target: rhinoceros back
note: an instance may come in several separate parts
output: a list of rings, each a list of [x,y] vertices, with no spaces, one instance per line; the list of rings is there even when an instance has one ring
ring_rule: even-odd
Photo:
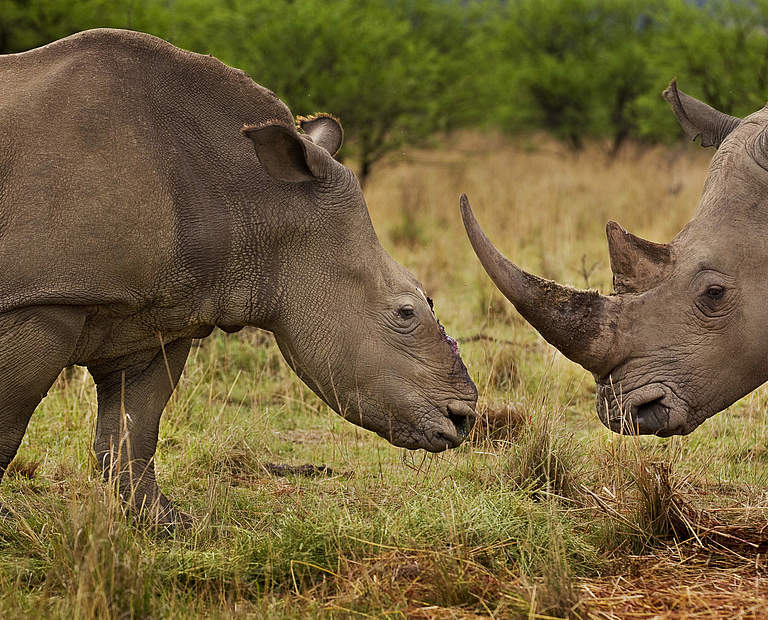
[[[135,32],[103,29],[81,33],[26,53],[0,57],[0,81],[4,86],[0,101],[0,311],[31,304],[113,304],[117,306],[143,306],[165,296],[169,305],[173,298],[214,285],[233,250],[233,218],[249,207],[249,188],[268,186],[270,182],[259,167],[249,141],[240,135],[241,126],[276,118],[291,123],[290,111],[269,91],[255,84],[248,76],[212,58],[183,51],[155,37]]]

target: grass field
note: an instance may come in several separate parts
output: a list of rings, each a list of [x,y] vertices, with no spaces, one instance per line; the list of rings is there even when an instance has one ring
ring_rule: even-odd
[[[90,451],[95,423],[95,389],[84,368],[64,372],[36,413],[20,451],[0,490],[0,500],[15,516],[0,523],[0,618],[381,617],[433,618],[590,617],[598,618],[760,616],[768,606],[765,553],[768,548],[768,392],[759,389],[685,438],[623,438],[609,433],[596,419],[592,378],[545,343],[494,289],[472,254],[458,216],[458,194],[466,191],[479,220],[499,248],[530,271],[577,286],[611,289],[604,225],[611,218],[649,240],[668,241],[693,214],[712,151],[630,147],[611,163],[597,144],[574,156],[546,139],[511,142],[497,136],[472,134],[448,138],[439,150],[402,152],[380,165],[365,193],[381,242],[424,283],[448,332],[460,339],[462,354],[479,389],[483,422],[461,448],[437,456],[400,450],[334,415],[287,369],[269,333],[250,329],[230,336],[218,332],[194,348],[179,388],[163,417],[157,460],[159,484],[178,506],[197,520],[193,528],[170,535],[143,530],[121,516],[112,490],[101,482]]]

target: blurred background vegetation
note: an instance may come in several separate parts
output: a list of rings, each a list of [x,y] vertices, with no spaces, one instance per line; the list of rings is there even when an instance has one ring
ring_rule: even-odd
[[[327,110],[343,119],[349,143],[342,155],[355,157],[363,181],[380,157],[406,144],[418,144],[461,126],[513,133],[547,131],[577,150],[591,137],[603,140],[609,153],[616,154],[628,138],[652,142],[676,140],[680,134],[658,93],[676,76],[684,90],[731,114],[744,115],[763,105],[768,94],[768,0],[733,1],[631,0],[81,0],[0,0],[0,53],[24,51],[86,28],[107,26],[149,31],[186,49],[211,54],[249,73],[256,81],[274,90],[297,115]]]

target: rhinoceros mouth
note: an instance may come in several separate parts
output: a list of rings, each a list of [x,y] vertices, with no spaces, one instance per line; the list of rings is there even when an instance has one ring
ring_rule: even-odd
[[[459,446],[468,436],[474,425],[474,421],[477,415],[473,406],[475,401],[453,400],[441,405],[435,404],[431,406],[420,415],[418,422],[410,424],[403,422],[396,423],[394,419],[389,419],[385,429],[369,426],[365,426],[396,446],[412,450],[423,449],[430,452],[437,453]],[[345,418],[355,421],[354,416]]]
[[[664,398],[660,397],[641,404],[632,406],[630,411],[619,410],[619,415],[609,418],[610,427],[612,431],[623,434],[655,434],[659,436],[667,436],[674,433],[669,431],[669,408],[664,403]]]
[[[599,384],[597,393],[598,403],[598,412],[604,425],[614,432],[622,434],[655,435],[661,437],[667,437],[686,433],[685,425],[681,418],[676,396],[667,385],[660,383],[652,383],[637,388],[624,394],[618,393],[613,385]]]

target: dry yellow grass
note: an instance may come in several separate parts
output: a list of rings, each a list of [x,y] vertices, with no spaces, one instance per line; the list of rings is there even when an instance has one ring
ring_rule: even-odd
[[[410,264],[430,289],[442,290],[448,283],[472,282],[478,278],[477,267],[465,238],[458,213],[458,194],[467,192],[477,216],[500,248],[531,271],[575,285],[584,286],[583,265],[589,270],[596,264],[588,285],[606,288],[611,284],[604,230],[607,220],[614,219],[633,232],[654,241],[669,241],[688,220],[695,209],[712,151],[683,146],[671,149],[630,144],[616,159],[610,159],[605,148],[593,143],[577,154],[544,137],[513,143],[494,135],[461,134],[447,139],[440,151],[413,151],[395,155],[381,165],[365,192],[375,225],[386,244],[403,217],[403,210],[412,213],[426,243],[412,245],[411,252],[392,251]]]

